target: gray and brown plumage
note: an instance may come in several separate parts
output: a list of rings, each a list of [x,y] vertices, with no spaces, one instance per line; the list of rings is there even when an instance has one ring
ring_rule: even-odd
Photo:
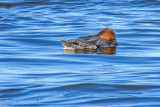
[[[96,35],[85,36],[74,39],[68,40],[67,41],[63,40],[61,42],[64,47],[64,49],[70,50],[74,50],[81,49],[79,50],[88,49],[94,49],[108,47],[116,47],[117,45],[115,34],[114,30],[107,28],[105,28]]]

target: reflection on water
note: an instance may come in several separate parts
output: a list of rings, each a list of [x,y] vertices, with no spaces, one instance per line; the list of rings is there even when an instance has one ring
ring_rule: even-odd
[[[116,47],[106,47],[104,48],[92,49],[78,50],[79,49],[75,50],[69,50],[65,49],[63,50],[65,54],[102,54],[111,55],[116,54]]]

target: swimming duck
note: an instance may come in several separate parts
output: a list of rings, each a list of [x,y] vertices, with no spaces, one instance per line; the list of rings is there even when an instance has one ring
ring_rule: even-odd
[[[74,39],[68,40],[67,41],[63,40],[61,42],[64,47],[64,49],[71,50],[77,50],[90,49],[94,49],[108,47],[116,47],[117,45],[115,34],[114,30],[113,30],[109,28],[105,28],[96,35],[85,36]]]

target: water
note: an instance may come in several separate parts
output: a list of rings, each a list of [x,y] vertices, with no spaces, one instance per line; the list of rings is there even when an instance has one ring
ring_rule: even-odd
[[[17,0],[13,1],[7,0],[1,0],[0,3],[0,80],[0,106],[5,107],[14,106],[12,107],[23,106],[30,107],[34,106],[43,107],[45,106],[50,107],[66,107],[64,106],[73,107],[132,107],[160,107],[160,53],[160,36],[160,8],[159,10],[160,0],[112,0],[108,1],[100,0],[82,0],[78,1],[68,0]],[[117,54],[113,54],[101,53],[103,54],[76,52],[65,52],[59,40],[66,40],[88,35],[96,34],[105,27],[109,27],[115,30],[119,46],[115,49]]]

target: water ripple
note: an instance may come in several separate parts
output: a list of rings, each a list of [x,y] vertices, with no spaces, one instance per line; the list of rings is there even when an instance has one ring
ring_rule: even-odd
[[[5,3],[1,2],[0,5],[0,7],[4,7],[9,8],[19,6],[32,5],[50,5],[51,3],[50,2],[42,1],[36,1],[34,2],[27,2],[13,3]]]
[[[132,106],[134,107],[145,106],[152,107],[156,106],[159,107],[160,81],[159,83],[160,75],[159,70],[160,61],[159,48],[160,40],[159,38],[160,32],[159,8],[160,0],[118,0],[120,1],[110,0],[109,2],[102,0],[93,0],[87,1],[83,0],[79,1],[67,0],[31,0],[27,1],[21,0],[12,1],[8,0],[1,0],[0,5],[0,69],[0,105],[5,107],[10,106],[48,106],[77,107],[81,106],[90,107],[102,107],[106,106],[113,107],[128,107]],[[97,51],[64,51],[60,41],[65,40],[96,34],[106,26],[115,30],[117,39],[119,46],[115,48],[106,48],[107,52]]]

